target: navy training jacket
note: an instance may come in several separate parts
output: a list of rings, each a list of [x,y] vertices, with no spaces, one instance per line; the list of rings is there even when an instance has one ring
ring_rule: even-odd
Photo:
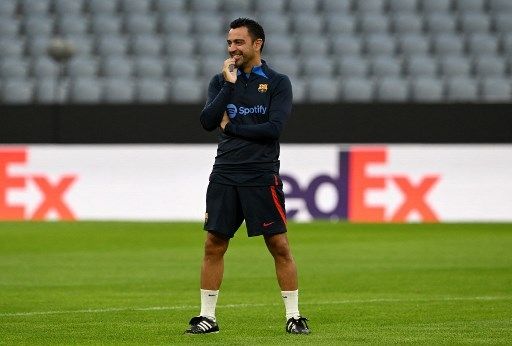
[[[224,132],[220,131],[217,153],[210,180],[214,182],[231,185],[250,186],[273,185],[277,181],[279,172],[279,156],[280,152],[279,139],[285,123],[291,112],[292,106],[292,90],[291,83],[288,77],[273,70],[262,59],[262,65],[253,68],[249,76],[239,70],[236,83],[225,82],[222,72],[212,78],[209,85],[207,102],[200,115],[201,124],[205,130],[212,131],[218,128],[225,111],[229,115],[230,122],[225,128]]]

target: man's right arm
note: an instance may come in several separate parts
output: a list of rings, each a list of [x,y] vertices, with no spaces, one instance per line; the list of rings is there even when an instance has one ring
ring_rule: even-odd
[[[234,88],[234,84],[226,81],[219,83],[218,76],[214,76],[210,82],[208,90],[208,96],[206,104],[200,115],[200,121],[204,129],[208,131],[214,131],[219,125]]]

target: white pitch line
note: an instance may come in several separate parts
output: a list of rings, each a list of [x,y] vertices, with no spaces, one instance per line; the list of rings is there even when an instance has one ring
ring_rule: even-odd
[[[395,302],[427,302],[460,301],[485,301],[508,300],[512,300],[512,297],[484,296],[478,296],[476,297],[451,297],[407,299],[380,298],[363,300],[344,300],[336,301],[314,302],[302,302],[301,305],[329,305],[352,304],[378,303]],[[197,309],[199,305],[185,305],[183,306],[178,306],[134,307],[115,308],[93,309],[70,310],[52,311],[15,312],[7,313],[0,313],[0,317],[32,316],[41,315],[73,314],[88,313],[101,313],[127,311],[156,311]],[[282,304],[233,304],[219,305],[218,308],[241,308],[252,307],[275,306]]]

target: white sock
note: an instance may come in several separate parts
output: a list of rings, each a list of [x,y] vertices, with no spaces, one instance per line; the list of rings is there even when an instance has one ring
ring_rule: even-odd
[[[201,289],[201,310],[200,315],[211,319],[216,322],[215,312],[219,291],[220,290],[207,290]]]
[[[286,313],[286,319],[292,318],[298,319],[300,316],[298,305],[298,290],[294,290],[296,291],[281,291],[281,294],[284,302]]]

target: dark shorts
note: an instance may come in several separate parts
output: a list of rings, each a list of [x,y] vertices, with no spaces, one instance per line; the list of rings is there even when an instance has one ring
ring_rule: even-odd
[[[206,201],[206,210],[204,230],[213,232],[219,234],[228,238],[232,238],[245,219],[248,236],[269,235],[282,233],[286,232],[286,219],[284,197],[282,188],[282,184],[271,186],[236,186],[226,185],[210,182],[207,190]]]

